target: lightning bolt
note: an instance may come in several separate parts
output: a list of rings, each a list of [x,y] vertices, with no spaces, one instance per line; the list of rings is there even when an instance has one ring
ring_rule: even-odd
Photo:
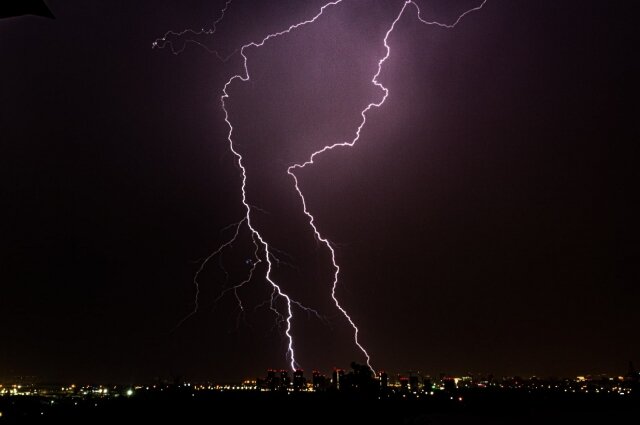
[[[266,35],[261,41],[247,43],[238,50],[243,59],[243,73],[234,75],[224,85],[220,99],[225,121],[228,127],[227,142],[241,172],[241,201],[245,210],[245,215],[240,222],[235,224],[235,232],[232,238],[223,244],[203,261],[194,278],[196,289],[195,305],[193,311],[180,321],[179,325],[197,312],[198,308],[199,286],[198,277],[210,260],[232,244],[238,237],[241,226],[246,225],[250,232],[255,247],[252,265],[246,279],[236,285],[227,288],[216,298],[216,302],[229,292],[233,292],[243,313],[244,308],[237,291],[251,280],[258,264],[264,261],[267,267],[265,278],[273,289],[269,304],[271,309],[278,318],[286,324],[285,334],[288,341],[287,354],[292,370],[299,368],[295,356],[292,333],[293,305],[320,316],[317,312],[304,306],[285,293],[272,277],[273,260],[279,262],[273,254],[274,250],[254,226],[251,219],[254,207],[248,202],[246,192],[247,174],[242,155],[236,150],[233,138],[234,127],[230,120],[225,100],[229,99],[228,87],[237,80],[244,83],[250,81],[248,58],[244,50],[251,48],[260,48],[271,39],[284,36],[299,28],[316,22],[324,13],[327,8],[339,5],[345,0],[336,0],[324,4],[314,16],[306,20],[291,25],[284,30]],[[337,308],[348,321],[354,332],[354,342],[366,358],[366,363],[375,375],[375,371],[371,364],[371,357],[359,340],[359,329],[344,307],[340,303],[336,295],[340,272],[335,250],[330,240],[321,233],[315,223],[315,218],[309,210],[295,171],[314,164],[314,160],[323,153],[341,147],[353,147],[359,140],[370,110],[382,107],[389,95],[389,90],[378,80],[384,64],[391,55],[391,48],[387,41],[407,9],[411,6],[415,9],[417,19],[423,24],[448,29],[456,27],[465,16],[483,8],[488,0],[483,0],[479,5],[460,14],[454,22],[449,24],[423,19],[419,5],[413,0],[405,0],[385,34],[383,41],[385,52],[384,56],[378,60],[376,72],[370,82],[382,91],[383,95],[379,101],[369,103],[360,113],[361,119],[351,140],[327,145],[311,154],[306,161],[289,166],[286,171],[292,178],[304,212],[316,239],[328,249],[334,273],[331,289],[331,296]],[[167,43],[175,55],[185,50],[174,51],[172,42],[165,40],[170,36],[182,36],[188,33],[195,35],[213,34],[217,25],[222,19],[231,2],[228,0],[212,30],[198,32],[190,30],[179,32],[169,31],[160,39],[153,43],[153,47],[163,48]],[[285,299],[287,315],[282,315],[274,305],[277,298]],[[260,257],[260,251],[264,252],[263,258]]]
[[[226,107],[226,101],[230,96],[227,89],[236,79],[247,83],[250,79],[248,64],[248,58],[245,53],[246,49],[253,47],[258,48],[262,46],[270,39],[287,34],[300,27],[313,23],[322,16],[326,8],[340,4],[342,0],[335,1],[325,4],[315,16],[310,19],[291,25],[286,29],[266,36],[259,42],[251,42],[242,46],[240,51],[243,61],[244,73],[232,76],[224,85],[221,98],[221,106],[224,112],[224,119],[229,129],[227,138],[230,149],[237,159],[237,164],[241,171],[241,196],[246,214],[244,219],[252,234],[255,243],[261,245],[265,253],[264,257],[267,267],[265,278],[273,288],[273,294],[285,299],[287,309],[285,334],[288,340],[287,356],[292,370],[296,370],[298,366],[295,357],[293,338],[291,333],[293,313],[292,304],[301,305],[291,299],[273,279],[271,275],[273,265],[272,262],[269,244],[255,228],[251,221],[252,208],[247,201],[246,190],[246,184],[247,178],[246,169],[243,164],[243,157],[235,148],[232,136],[234,128],[229,118],[229,113]],[[272,295],[272,310],[274,297]]]
[[[237,240],[242,224],[245,222],[246,218],[244,218],[240,221],[232,225],[226,227],[231,227],[235,228],[233,236],[228,240],[222,244],[214,251],[207,256],[201,263],[193,278],[193,282],[195,289],[194,306],[193,310],[178,322],[171,331],[172,332],[178,328],[187,320],[198,312],[199,308],[200,289],[199,276],[204,270],[207,264],[215,257],[222,253],[225,249],[229,247]],[[251,275],[253,272],[253,267],[251,270]]]
[[[384,92],[380,101],[370,103],[360,112],[361,120],[355,132],[353,140],[328,145],[312,153],[304,163],[297,163],[288,167],[287,172],[293,179],[296,190],[301,200],[302,207],[317,240],[323,243],[329,250],[334,273],[331,291],[331,296],[338,310],[343,314],[354,330],[354,343],[362,352],[366,358],[367,365],[375,375],[375,371],[371,365],[371,357],[358,339],[359,329],[344,307],[340,303],[336,295],[339,278],[340,268],[336,260],[336,253],[330,241],[322,235],[315,224],[315,218],[308,210],[305,197],[299,186],[298,179],[294,171],[314,164],[314,159],[321,154],[339,147],[353,147],[361,136],[361,132],[367,121],[367,113],[374,108],[380,108],[386,100],[390,91],[378,81],[383,65],[390,56],[391,52],[388,39],[407,8],[410,4],[416,8],[418,18],[422,23],[452,29],[468,14],[481,9],[487,0],[483,1],[480,5],[459,15],[454,23],[448,24],[427,21],[422,18],[419,6],[412,0],[408,0],[403,3],[402,7],[385,34],[383,41],[386,53],[378,62],[377,70],[370,82]]]
[[[152,48],[156,48],[163,49],[168,46],[174,55],[178,55],[184,51],[188,43],[196,44],[210,53],[215,55],[220,61],[225,62],[238,51],[236,50],[224,58],[217,50],[213,50],[204,44],[196,40],[190,38],[186,39],[181,49],[175,49],[173,41],[171,41],[170,37],[181,38],[186,35],[195,36],[211,36],[215,34],[217,30],[217,26],[224,18],[233,0],[227,0],[224,6],[221,10],[218,18],[213,23],[212,27],[208,29],[203,28],[198,31],[191,29],[187,29],[180,31],[169,30],[161,37],[155,40],[152,44]]]

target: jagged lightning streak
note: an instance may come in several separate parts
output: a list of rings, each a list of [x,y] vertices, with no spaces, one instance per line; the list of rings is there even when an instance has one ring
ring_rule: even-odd
[[[390,55],[390,48],[387,42],[389,36],[402,16],[406,7],[411,2],[405,2],[402,8],[386,33],[384,39],[384,45],[386,49],[386,53],[384,57],[378,61],[378,69],[372,80],[373,84],[382,89],[384,93],[383,98],[377,103],[369,103],[361,113],[362,120],[356,131],[356,136],[351,142],[342,142],[327,146],[311,154],[310,158],[306,162],[288,167],[287,172],[293,179],[296,190],[302,202],[303,210],[309,219],[309,223],[312,228],[316,238],[324,244],[329,249],[334,270],[334,275],[331,294],[337,308],[346,318],[354,330],[354,338],[356,346],[360,349],[365,356],[368,367],[375,373],[375,371],[371,365],[370,355],[358,340],[359,329],[353,320],[339,302],[336,296],[336,292],[339,276],[340,268],[336,261],[335,251],[328,239],[322,236],[315,224],[315,218],[309,211],[306,204],[306,200],[299,186],[294,170],[303,168],[314,163],[314,158],[318,155],[339,146],[353,146],[360,137],[360,133],[366,122],[366,113],[372,108],[382,106],[388,95],[388,89],[378,82],[377,79],[382,69],[382,64],[387,60]]]
[[[451,24],[445,24],[427,21],[422,18],[419,6],[412,0],[407,0],[403,4],[398,14],[385,34],[383,41],[385,49],[385,54],[378,62],[377,70],[371,81],[374,85],[382,90],[384,94],[380,101],[369,103],[360,113],[362,119],[356,130],[354,138],[350,141],[328,145],[317,151],[312,153],[308,160],[302,163],[297,163],[287,168],[287,172],[293,179],[296,190],[301,200],[304,212],[307,216],[316,238],[324,244],[329,250],[334,272],[331,294],[337,308],[346,318],[354,330],[354,342],[364,355],[368,366],[375,375],[375,371],[371,365],[370,356],[358,339],[359,329],[344,307],[340,303],[335,295],[339,279],[340,268],[337,263],[335,251],[330,241],[320,233],[316,225],[314,216],[309,212],[304,195],[300,188],[299,183],[294,171],[313,164],[316,156],[338,147],[353,147],[360,138],[362,130],[366,123],[367,113],[374,108],[380,108],[386,100],[390,91],[378,81],[383,65],[391,54],[388,38],[409,5],[413,5],[416,9],[418,18],[422,23],[452,29],[468,14],[481,9],[488,0],[484,0],[480,5],[459,15],[455,22]]]
[[[176,50],[172,41],[168,39],[171,36],[178,38],[182,37],[187,34],[195,36],[208,35],[214,35],[217,30],[217,26],[224,18],[233,0],[227,0],[223,8],[221,9],[219,17],[214,21],[212,27],[209,29],[202,28],[199,32],[192,29],[187,29],[180,31],[169,30],[160,38],[156,39],[152,44],[152,48],[156,48],[163,49],[168,45],[171,51],[174,55],[178,55],[184,51],[188,43],[192,43],[201,47],[210,53],[214,54],[220,61],[225,62],[237,52],[235,51],[224,58],[217,50],[211,50],[209,47],[202,43],[193,39],[186,39],[181,49]]]
[[[262,46],[270,39],[284,35],[302,26],[310,24],[316,21],[324,12],[326,8],[339,4],[343,0],[338,0],[328,3],[321,7],[319,12],[312,18],[292,25],[285,30],[270,34],[265,37],[259,42],[251,42],[242,46],[240,52],[243,59],[244,74],[237,74],[231,77],[225,84],[222,91],[221,101],[221,105],[224,112],[224,119],[229,128],[227,139],[231,151],[235,156],[242,175],[241,185],[242,203],[244,205],[246,214],[244,220],[255,239],[262,247],[265,253],[264,257],[267,267],[265,278],[273,288],[275,294],[285,299],[287,308],[286,325],[285,333],[288,339],[288,356],[292,370],[297,369],[298,365],[295,359],[295,355],[291,331],[292,325],[291,321],[293,317],[292,304],[299,304],[291,299],[271,277],[272,267],[270,248],[268,243],[252,224],[251,219],[251,215],[252,209],[247,200],[246,189],[246,184],[247,180],[246,169],[243,164],[243,157],[236,149],[232,138],[234,129],[229,117],[229,113],[226,107],[226,101],[230,96],[227,91],[229,86],[236,80],[246,82],[250,80],[250,76],[248,66],[248,59],[245,53],[245,49],[252,47],[258,48]]]
[[[232,237],[222,244],[214,251],[205,258],[201,263],[193,278],[193,283],[196,290],[195,294],[193,310],[179,321],[174,327],[171,332],[178,328],[187,320],[198,312],[199,308],[200,289],[199,278],[200,275],[204,270],[210,260],[218,255],[237,240],[242,224],[245,222],[246,218],[244,218],[240,221],[230,226],[236,228]],[[253,273],[253,269],[252,267],[251,273]]]
[[[409,1],[405,3],[412,3],[417,10],[417,16],[419,20],[423,23],[427,25],[433,25],[449,29],[451,29],[458,25],[463,18],[469,14],[482,9],[488,0],[483,0],[481,4],[460,14],[454,22],[450,24],[446,24],[435,21],[428,21],[422,18],[420,9],[418,5],[413,1]]]

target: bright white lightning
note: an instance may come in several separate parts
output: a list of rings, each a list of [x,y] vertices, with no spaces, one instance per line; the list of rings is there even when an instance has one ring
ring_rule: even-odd
[[[332,285],[331,294],[336,306],[346,318],[354,330],[354,342],[366,357],[367,365],[376,374],[370,362],[370,355],[358,340],[359,329],[347,312],[340,304],[336,296],[336,290],[339,278],[340,268],[336,261],[335,251],[329,240],[320,233],[315,223],[315,218],[308,210],[305,198],[299,186],[297,177],[293,171],[314,164],[314,158],[323,153],[338,147],[353,147],[360,138],[362,129],[366,123],[367,113],[373,108],[380,108],[386,100],[390,91],[378,81],[384,62],[390,57],[391,50],[387,40],[409,5],[415,6],[419,20],[423,23],[429,25],[435,25],[446,28],[454,28],[464,16],[483,7],[487,0],[483,1],[478,7],[468,10],[459,16],[453,24],[446,24],[425,21],[421,18],[419,6],[413,0],[409,0],[404,2],[400,11],[385,34],[383,41],[386,53],[378,62],[377,70],[371,81],[374,85],[382,90],[384,94],[380,101],[369,103],[360,113],[362,119],[356,130],[354,138],[347,142],[341,142],[326,146],[317,151],[312,153],[307,161],[290,166],[286,171],[294,180],[295,188],[301,200],[304,212],[307,216],[316,238],[324,244],[329,249],[334,272],[334,276]]]
[[[337,0],[324,4],[315,16],[307,20],[291,25],[287,29],[267,35],[259,42],[251,42],[242,46],[239,51],[243,59],[244,73],[232,76],[224,85],[221,97],[221,105],[224,112],[224,119],[229,128],[227,139],[231,151],[235,156],[241,172],[241,199],[245,209],[245,216],[240,222],[236,223],[234,236],[212,253],[203,261],[194,278],[196,288],[195,305],[193,311],[179,322],[176,327],[197,312],[198,308],[199,287],[198,278],[209,260],[218,255],[236,240],[242,225],[246,224],[250,231],[255,247],[253,262],[247,278],[238,284],[227,288],[216,298],[216,302],[227,293],[233,291],[242,313],[244,308],[237,291],[251,280],[257,265],[263,261],[259,255],[261,246],[264,251],[264,260],[267,266],[265,277],[274,290],[269,301],[271,310],[286,322],[286,334],[288,341],[287,355],[292,371],[299,367],[295,359],[293,339],[291,332],[293,315],[292,304],[321,317],[317,312],[304,306],[287,295],[271,277],[272,267],[273,249],[252,224],[251,217],[253,206],[247,202],[246,188],[247,176],[242,156],[236,149],[232,138],[234,129],[225,102],[230,96],[227,89],[236,80],[248,82],[250,77],[245,49],[252,47],[259,48],[271,39],[285,35],[300,27],[316,22],[324,13],[326,8],[340,4],[344,0]],[[361,112],[361,121],[356,129],[354,138],[349,141],[328,145],[312,153],[306,161],[289,166],[286,171],[293,178],[295,188],[301,200],[303,211],[306,216],[317,240],[323,243],[329,251],[334,271],[331,294],[337,308],[345,317],[353,328],[355,345],[360,349],[366,358],[367,366],[376,374],[371,364],[370,356],[358,339],[359,329],[337,298],[336,291],[339,279],[340,268],[336,260],[335,251],[330,241],[320,233],[315,223],[315,218],[308,210],[306,201],[294,171],[313,164],[318,155],[338,147],[353,147],[360,138],[362,130],[366,123],[367,114],[372,108],[381,108],[389,94],[389,90],[378,81],[383,65],[391,55],[391,49],[388,43],[389,38],[409,5],[415,7],[418,20],[424,24],[450,29],[455,27],[467,15],[482,8],[488,0],[483,0],[480,5],[464,12],[451,24],[447,24],[423,19],[418,4],[413,0],[406,0],[387,31],[383,40],[385,55],[379,60],[376,72],[371,80],[372,84],[381,89],[384,96],[377,102],[371,102]],[[153,47],[163,48],[167,43],[174,54],[179,54],[184,48],[178,51],[173,49],[173,44],[166,39],[169,35],[181,36],[187,33],[198,35],[215,33],[216,26],[222,19],[232,0],[228,0],[218,19],[214,22],[213,29],[199,31],[187,30],[180,32],[168,31],[164,37],[153,42]],[[287,313],[285,318],[274,306],[274,301],[280,296],[286,301]],[[218,53],[193,40],[187,40],[200,45],[223,60]]]
[[[294,302],[289,295],[283,292],[280,286],[275,283],[271,276],[272,268],[271,254],[269,245],[259,232],[253,226],[251,220],[251,205],[247,202],[246,191],[246,185],[247,177],[242,155],[235,149],[232,137],[234,128],[229,119],[229,115],[226,105],[225,100],[229,98],[227,90],[232,81],[239,80],[246,83],[250,78],[247,61],[249,60],[245,54],[245,49],[252,47],[258,48],[262,46],[270,39],[289,33],[295,29],[314,22],[322,15],[327,7],[336,5],[342,2],[342,0],[339,0],[323,5],[320,10],[313,18],[290,26],[285,30],[267,35],[259,42],[253,42],[243,45],[239,51],[243,59],[244,75],[240,74],[234,75],[226,82],[222,91],[221,102],[222,108],[224,112],[225,120],[229,128],[228,136],[227,138],[231,152],[236,156],[238,165],[241,171],[242,179],[241,188],[242,200],[246,213],[245,217],[246,223],[253,236],[264,249],[265,253],[264,257],[267,267],[265,278],[272,286],[275,294],[285,299],[287,308],[286,327],[285,333],[288,339],[288,356],[290,363],[291,369],[294,370],[298,368],[295,358],[295,354],[293,344],[293,338],[291,334],[291,320],[293,316],[292,305]]]

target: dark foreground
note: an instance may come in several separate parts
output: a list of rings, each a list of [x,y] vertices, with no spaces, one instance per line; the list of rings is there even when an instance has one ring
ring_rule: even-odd
[[[0,424],[32,422],[50,423],[83,421],[120,423],[124,421],[139,420],[145,423],[196,421],[211,424],[244,423],[325,423],[330,424],[353,423],[447,424],[543,424],[552,423],[579,424],[590,423],[613,424],[640,424],[640,400],[632,398],[584,394],[560,394],[517,392],[493,392],[485,390],[444,394],[416,399],[395,398],[381,399],[352,395],[320,393],[205,392],[194,394],[172,393],[147,393],[126,397],[111,398],[71,397],[53,399],[49,397],[24,396],[0,397]]]

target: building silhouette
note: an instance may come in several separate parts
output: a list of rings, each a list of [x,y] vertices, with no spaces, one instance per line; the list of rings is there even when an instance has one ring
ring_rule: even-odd
[[[344,380],[344,369],[334,368],[332,375],[332,388],[336,390],[340,390],[341,388],[342,381]]]
[[[378,376],[379,386],[381,390],[386,390],[388,387],[388,374],[384,371],[379,371]]]
[[[316,370],[314,370],[312,374],[312,386],[315,392],[316,391],[321,391],[326,390],[327,386],[327,381],[326,377]]]
[[[305,379],[303,370],[299,369],[298,369],[294,371],[293,378],[293,389],[297,391],[300,391],[306,388],[306,379]]]

